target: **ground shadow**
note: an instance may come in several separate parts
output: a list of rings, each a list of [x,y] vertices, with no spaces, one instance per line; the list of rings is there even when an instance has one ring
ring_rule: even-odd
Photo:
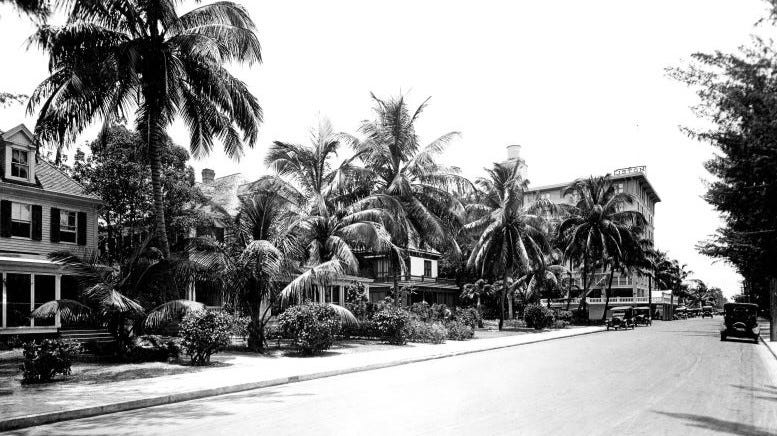
[[[774,436],[775,434],[767,429],[748,424],[741,423],[719,419],[714,417],[693,414],[653,411],[656,413],[686,421],[686,425],[697,428],[735,435],[748,436]]]
[[[751,392],[770,395],[771,396],[766,396],[760,395],[755,398],[773,401],[777,401],[777,386],[765,385],[762,387],[758,387],[739,385],[729,385],[739,389],[746,390]]]

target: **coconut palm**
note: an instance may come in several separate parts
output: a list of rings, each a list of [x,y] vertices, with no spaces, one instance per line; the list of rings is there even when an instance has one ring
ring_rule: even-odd
[[[605,304],[602,316],[602,322],[606,319],[607,312],[612,292],[612,286],[615,273],[617,270],[622,274],[640,274],[647,262],[646,255],[643,246],[640,242],[640,237],[643,232],[641,226],[629,226],[621,230],[619,234],[621,238],[617,243],[617,250],[612,250],[611,255],[605,259],[605,265],[609,265],[609,274],[605,296]]]
[[[550,249],[547,241],[545,220],[532,212],[542,205],[532,205],[528,207],[524,204],[524,191],[525,183],[518,174],[517,168],[508,168],[500,164],[495,164],[494,169],[488,172],[491,180],[479,180],[479,185],[486,188],[484,199],[478,218],[464,226],[465,230],[480,235],[468,260],[467,266],[482,276],[500,278],[503,283],[509,283],[515,274],[524,274],[537,268],[544,263],[544,253]],[[500,296],[500,311],[499,330],[503,327],[504,315],[504,303],[509,286],[502,286]]]
[[[382,209],[391,213],[395,223],[389,230],[396,245],[403,247],[413,246],[451,252],[455,255],[461,252],[455,240],[455,233],[464,223],[465,211],[455,192],[469,188],[469,182],[458,174],[458,168],[442,166],[435,161],[451,141],[459,136],[459,132],[450,132],[445,134],[423,147],[415,131],[415,124],[428,103],[428,99],[413,111],[403,97],[382,100],[373,94],[376,117],[375,121],[364,121],[360,130],[365,138],[354,145],[357,154],[371,174],[372,193],[355,204],[356,209]]]
[[[50,13],[49,2],[46,0],[0,0],[0,4],[6,3],[14,6],[19,11],[34,17],[44,18]]]
[[[516,285],[525,289],[526,301],[535,301],[541,299],[543,294],[546,295],[548,307],[550,307],[551,295],[562,291],[561,286],[565,275],[569,274],[570,270],[563,264],[563,254],[558,250],[551,249],[544,256],[544,261],[535,268],[527,271],[516,280]]]
[[[644,218],[640,212],[625,209],[634,202],[634,198],[628,193],[616,191],[609,175],[602,177],[594,177],[578,180],[565,189],[564,196],[571,195],[579,199],[575,205],[558,205],[563,209],[567,216],[559,226],[558,230],[564,249],[565,258],[573,260],[578,266],[582,265],[583,292],[580,304],[581,309],[585,307],[587,295],[591,288],[591,274],[597,265],[603,269],[610,268],[622,261],[624,255],[622,249],[624,240],[631,236],[633,227],[644,225]]]
[[[236,159],[242,155],[244,144],[254,145],[263,113],[256,99],[242,82],[228,72],[224,64],[234,62],[254,63],[261,62],[260,46],[254,30],[254,24],[243,7],[227,1],[204,5],[179,16],[175,7],[177,2],[158,0],[110,0],[99,2],[88,0],[65,1],[67,21],[63,26],[42,26],[30,39],[30,43],[49,53],[50,76],[37,86],[30,99],[29,112],[40,109],[35,130],[39,140],[53,142],[60,149],[94,121],[101,120],[107,124],[128,117],[133,109],[137,130],[142,134],[149,152],[158,243],[165,257],[171,255],[166,230],[162,187],[161,152],[166,130],[177,117],[183,119],[190,132],[190,150],[196,158],[212,151],[214,138],[223,144],[224,153]]]
[[[317,127],[311,131],[311,145],[307,146],[278,141],[274,141],[265,158],[265,164],[283,180],[289,182],[288,189],[297,191],[301,209],[312,215],[320,215],[326,212],[334,212],[338,209],[347,207],[354,196],[365,187],[367,183],[359,183],[359,179],[365,175],[365,170],[353,163],[360,156],[356,154],[336,165],[333,160],[337,155],[343,140],[351,142],[351,138],[346,135],[334,133],[331,123],[327,119],[321,118]]]

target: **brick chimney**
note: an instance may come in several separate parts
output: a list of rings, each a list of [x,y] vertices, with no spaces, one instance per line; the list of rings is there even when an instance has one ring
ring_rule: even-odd
[[[204,184],[210,184],[214,181],[215,175],[215,171],[211,169],[207,168],[201,170],[202,182]]]
[[[517,163],[519,166],[518,173],[522,179],[526,180],[527,176],[527,167],[525,161],[522,161],[521,154],[521,145],[516,144],[512,144],[507,146],[507,159],[506,163]]]

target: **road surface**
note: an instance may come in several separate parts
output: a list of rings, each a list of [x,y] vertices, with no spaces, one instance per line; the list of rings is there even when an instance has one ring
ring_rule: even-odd
[[[762,344],[718,340],[719,318],[655,323],[653,327],[583,336],[312,381],[38,427],[18,432],[33,435],[66,434],[184,434],[188,436],[222,434],[312,434],[397,435],[401,434],[624,435],[694,435],[698,434],[777,435],[777,363]]]

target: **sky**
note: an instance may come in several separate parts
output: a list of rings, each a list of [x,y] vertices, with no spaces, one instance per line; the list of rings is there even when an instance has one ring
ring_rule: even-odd
[[[709,176],[702,164],[715,150],[684,135],[679,126],[703,126],[690,109],[699,102],[693,90],[667,76],[666,68],[687,65],[693,52],[732,51],[749,42],[755,23],[767,13],[767,3],[761,0],[656,0],[645,2],[616,0],[494,1],[393,0],[385,3],[348,0],[272,2],[252,0],[242,2],[257,25],[264,61],[261,65],[231,68],[260,100],[265,116],[258,143],[237,163],[217,151],[207,158],[191,162],[195,169],[213,168],[217,177],[242,171],[250,180],[266,172],[262,156],[273,140],[306,143],[319,117],[329,117],[336,130],[355,133],[361,121],[372,117],[370,91],[383,98],[404,93],[413,105],[432,97],[416,128],[426,143],[451,130],[462,134],[443,156],[445,163],[458,166],[467,177],[478,177],[484,167],[505,159],[507,144],[521,144],[530,182],[534,186],[566,182],[579,177],[604,174],[622,167],[646,165],[648,178],[662,199],[655,212],[655,245],[687,265],[694,275],[730,296],[739,292],[741,277],[727,264],[699,255],[694,246],[721,225],[718,214],[702,199]],[[28,20],[0,4],[0,90],[28,94],[47,76],[47,59],[40,51],[26,48],[25,40],[35,29]],[[0,130],[25,122],[32,128],[34,120],[18,105],[0,108]],[[169,129],[176,143],[187,145],[188,132],[180,122]],[[93,138],[95,129],[85,133],[78,144]]]

